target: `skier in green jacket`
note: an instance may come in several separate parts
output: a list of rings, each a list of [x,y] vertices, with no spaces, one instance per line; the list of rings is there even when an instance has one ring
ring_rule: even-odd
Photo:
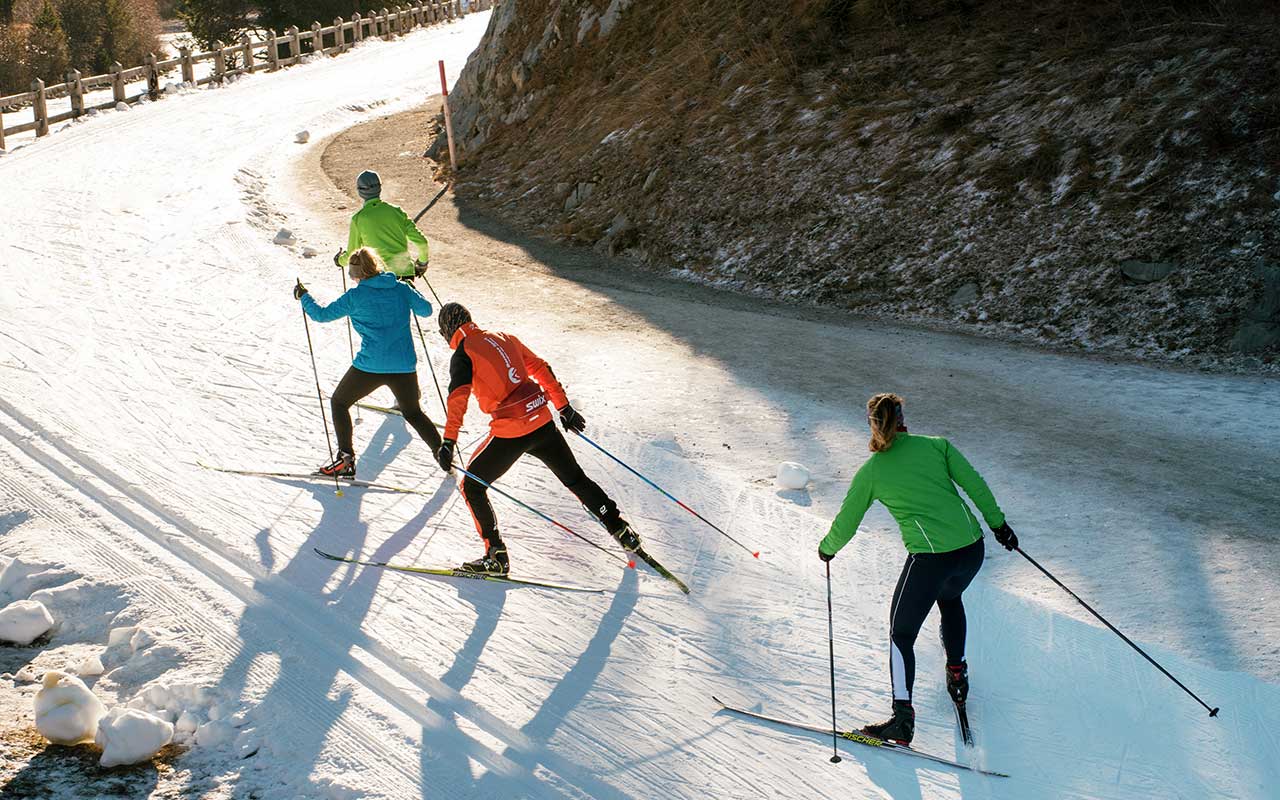
[[[380,200],[381,184],[379,174],[366,169],[356,178],[357,192],[365,203],[351,218],[348,246],[336,254],[334,260],[337,266],[346,268],[350,254],[362,247],[371,247],[379,256],[388,270],[401,279],[409,281],[424,274],[427,270],[429,258],[428,241],[402,209]],[[409,242],[415,245],[417,259],[411,259],[408,250]]]
[[[984,555],[982,528],[956,489],[957,483],[974,502],[999,543],[1012,551],[1019,543],[987,484],[959,451],[944,438],[909,434],[904,422],[902,398],[894,394],[876,394],[867,403],[873,455],[857,470],[842,506],[819,546],[819,557],[827,562],[851,540],[873,500],[881,500],[898,523],[908,555],[895,589],[890,612],[890,670],[893,688],[893,716],[885,722],[864,726],[863,733],[908,744],[915,734],[912,695],[915,667],[913,643],[932,606],[937,605],[941,619],[941,633],[947,661],[946,674],[948,692],[958,705],[964,705],[968,690],[968,673],[964,655],[966,620],[961,596],[981,567]]]

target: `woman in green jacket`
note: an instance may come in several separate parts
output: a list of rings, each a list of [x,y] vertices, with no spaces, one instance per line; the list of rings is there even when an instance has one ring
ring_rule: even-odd
[[[1012,551],[1018,541],[983,478],[945,438],[908,434],[903,415],[903,399],[895,394],[877,394],[868,401],[867,413],[872,435],[869,446],[873,454],[857,471],[841,508],[819,548],[819,558],[828,562],[853,536],[873,500],[880,500],[897,520],[908,554],[890,606],[890,667],[893,689],[893,714],[888,721],[863,727],[865,734],[909,744],[915,731],[911,692],[915,674],[914,641],[931,608],[936,604],[941,618],[941,633],[947,661],[947,689],[956,703],[964,703],[969,688],[965,653],[966,619],[961,596],[980,568],[984,555],[981,526],[955,488],[958,483],[978,508],[999,543]]]

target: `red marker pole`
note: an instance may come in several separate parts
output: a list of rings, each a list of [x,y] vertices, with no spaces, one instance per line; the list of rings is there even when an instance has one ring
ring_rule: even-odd
[[[441,59],[438,63],[443,97],[443,110],[445,119],[446,133],[449,151],[451,170],[456,170],[458,161],[457,159],[452,129],[450,107],[449,109],[447,82],[444,63]]]

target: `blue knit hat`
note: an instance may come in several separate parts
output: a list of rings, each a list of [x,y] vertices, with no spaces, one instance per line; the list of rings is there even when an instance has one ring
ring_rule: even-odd
[[[375,171],[366,170],[359,174],[356,180],[357,191],[360,198],[366,200],[380,196],[381,188],[381,183],[379,175]]]

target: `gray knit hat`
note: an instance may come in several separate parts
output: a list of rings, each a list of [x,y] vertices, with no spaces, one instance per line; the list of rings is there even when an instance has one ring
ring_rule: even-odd
[[[360,198],[366,200],[380,196],[381,188],[381,183],[379,175],[375,171],[366,170],[359,174],[356,180],[357,191]]]

